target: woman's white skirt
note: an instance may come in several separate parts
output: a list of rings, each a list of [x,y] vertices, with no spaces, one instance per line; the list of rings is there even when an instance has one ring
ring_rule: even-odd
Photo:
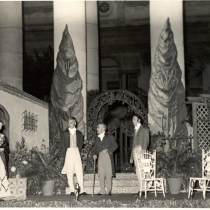
[[[2,160],[1,155],[0,158],[0,196],[1,198],[5,197],[10,196],[10,191],[8,178],[7,178],[5,166]]]

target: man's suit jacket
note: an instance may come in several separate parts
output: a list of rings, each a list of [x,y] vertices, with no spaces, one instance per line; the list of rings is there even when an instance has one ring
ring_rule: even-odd
[[[61,136],[62,138],[62,149],[64,154],[64,158],[65,157],[67,149],[70,147],[70,133],[68,129],[67,127],[67,129],[63,131]],[[80,153],[83,145],[84,138],[82,133],[78,130],[76,130],[77,146],[79,150]]]
[[[110,134],[105,133],[105,135],[102,141],[101,141],[99,137],[97,137],[95,141],[95,145],[94,149],[93,154],[97,155],[102,151],[105,149],[109,150],[108,151],[109,156],[111,161],[112,167],[112,173],[114,177],[115,175],[114,164],[113,153],[118,147],[118,145],[117,144],[114,136]]]
[[[136,136],[134,132],[133,140],[133,144],[131,156],[131,159],[133,159],[133,150],[135,146],[140,145],[142,149],[143,150],[147,150],[149,145],[149,129],[141,125],[136,134]],[[136,145],[135,143],[136,141]]]

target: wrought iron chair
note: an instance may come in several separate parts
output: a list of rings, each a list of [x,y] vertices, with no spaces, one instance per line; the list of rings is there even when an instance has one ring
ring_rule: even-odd
[[[142,194],[142,191],[145,191],[145,200],[147,197],[147,192],[150,191],[154,191],[155,193],[155,197],[157,197],[157,191],[162,191],[164,198],[165,196],[165,192],[166,180],[163,178],[156,178],[156,149],[152,154],[146,151],[135,151],[134,154],[136,157],[136,158],[138,165],[135,170],[139,170],[140,186],[140,198]]]
[[[188,196],[188,200],[191,196],[191,200],[192,199],[194,191],[202,191],[203,193],[203,198],[206,199],[206,192],[209,191],[210,191],[210,185],[209,187],[210,179],[210,151],[208,151],[202,150],[202,176],[201,178],[197,177],[190,177],[189,187]],[[198,182],[198,186],[194,185],[197,183],[195,182]]]

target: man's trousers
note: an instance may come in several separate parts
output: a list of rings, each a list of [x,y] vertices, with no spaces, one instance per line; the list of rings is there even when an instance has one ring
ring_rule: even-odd
[[[75,148],[68,148],[66,154],[64,166],[61,173],[63,174],[67,174],[68,183],[71,192],[75,192],[75,191],[73,180],[73,176],[75,172],[77,177],[77,178],[80,188],[80,193],[82,193],[84,192],[83,177],[83,171],[81,159],[79,151],[77,147]]]
[[[136,169],[136,174],[139,182],[139,186],[141,184],[140,181],[140,168],[137,158],[135,154],[136,151],[139,152],[143,151],[142,150],[140,146],[136,146],[138,147],[134,147],[133,154],[134,162]]]
[[[101,194],[105,194],[105,188],[104,186],[105,180],[106,178],[107,193],[111,192],[112,182],[112,168],[111,161],[110,157],[108,153],[104,153],[100,152],[99,154],[98,165],[98,172],[100,184],[101,191],[100,192]]]

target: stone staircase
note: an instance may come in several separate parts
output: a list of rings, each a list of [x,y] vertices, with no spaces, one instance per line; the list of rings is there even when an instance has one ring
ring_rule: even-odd
[[[139,190],[139,185],[138,180],[136,174],[132,173],[117,173],[116,176],[116,178],[113,178],[112,183],[112,194],[133,193],[137,193]],[[88,194],[92,194],[93,184],[93,174],[85,174],[84,177],[84,189]],[[96,194],[100,191],[100,187],[98,174],[96,174],[95,177],[95,181],[94,194]]]
[[[124,194],[133,193],[137,193],[139,190],[139,185],[137,177],[135,173],[116,173],[116,178],[113,178],[112,181],[112,194],[121,194],[126,193]],[[92,194],[93,188],[93,183],[94,175],[92,174],[85,174],[84,177],[84,189],[86,193],[91,194]],[[100,187],[98,174],[96,174],[95,177],[95,181],[94,194],[96,194],[100,191]],[[70,189],[68,186],[66,189],[66,194],[68,194],[70,193]],[[75,176],[74,179],[74,183],[77,183],[77,180]]]

